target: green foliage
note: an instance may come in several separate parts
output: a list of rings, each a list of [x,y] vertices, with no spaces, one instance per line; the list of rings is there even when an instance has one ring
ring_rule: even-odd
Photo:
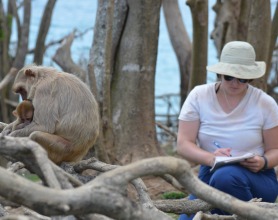
[[[181,192],[166,192],[162,195],[164,199],[179,199],[184,198],[186,197],[185,193]]]
[[[179,216],[179,215],[172,213],[167,213],[169,216],[176,220],[178,220]]]
[[[39,182],[42,180],[35,174],[27,174],[23,175],[26,179],[31,180],[33,182]]]

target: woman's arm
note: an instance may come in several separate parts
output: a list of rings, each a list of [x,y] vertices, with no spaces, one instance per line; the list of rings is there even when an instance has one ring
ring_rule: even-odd
[[[264,158],[260,156],[256,156],[247,160],[243,162],[241,162],[241,166],[242,165],[254,172],[258,172],[264,168],[272,168],[278,165],[278,126],[275,127],[270,129],[268,129],[263,131],[263,136],[265,152],[264,154],[265,160]],[[267,164],[266,165],[265,158],[267,162]],[[263,166],[267,165],[267,167]]]
[[[218,149],[213,153],[208,152],[202,149],[198,146],[196,145],[196,141],[200,125],[200,124],[199,120],[193,121],[184,121],[180,120],[179,123],[178,135],[177,142],[177,152],[183,157],[189,161],[204,165],[211,166],[213,165],[215,159],[215,155],[220,156],[225,156],[229,155],[229,153],[230,149]]]
[[[275,127],[267,130],[264,130],[263,133],[263,138],[265,146],[265,157],[267,158],[268,162],[268,167],[266,168],[272,168],[278,165],[278,126]]]

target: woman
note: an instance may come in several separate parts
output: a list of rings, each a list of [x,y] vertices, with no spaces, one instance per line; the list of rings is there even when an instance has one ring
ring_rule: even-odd
[[[248,42],[234,41],[225,45],[222,51],[219,63],[207,67],[207,71],[216,72],[220,79],[219,82],[202,85],[196,87],[191,91],[182,107],[179,118],[178,145],[177,149],[179,154],[189,161],[201,164],[199,175],[200,179],[211,186],[242,200],[247,201],[253,198],[261,198],[266,202],[274,202],[277,196],[278,188],[277,179],[273,167],[278,165],[278,109],[277,104],[274,99],[261,90],[254,87],[249,84],[252,80],[263,76],[265,72],[265,62],[255,62],[255,50]],[[254,153],[255,156],[242,162],[235,164],[223,166],[210,173],[210,169],[213,165],[216,156],[239,156],[249,152]],[[192,216],[180,215],[180,220],[192,219]],[[223,214],[227,214],[220,210],[215,210],[214,213]],[[193,195],[190,195],[190,199],[197,198]]]

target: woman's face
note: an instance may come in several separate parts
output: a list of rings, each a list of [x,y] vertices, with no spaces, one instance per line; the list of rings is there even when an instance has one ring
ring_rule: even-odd
[[[239,79],[229,76],[225,75],[221,75],[221,81],[226,92],[230,95],[238,95],[246,91],[246,90],[248,86],[248,84],[250,81],[251,80]]]

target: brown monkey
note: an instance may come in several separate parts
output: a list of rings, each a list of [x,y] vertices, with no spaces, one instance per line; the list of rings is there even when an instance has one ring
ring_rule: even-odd
[[[13,112],[14,116],[18,117],[17,118],[13,125],[12,130],[12,131],[16,130],[21,129],[27,125],[30,124],[33,118],[34,111],[34,107],[31,100],[24,100],[20,103],[19,103],[15,110]]]
[[[31,99],[35,110],[32,122],[21,129],[11,132],[9,136],[24,137],[28,136],[45,148],[48,153],[49,158],[53,161],[58,164],[62,162],[74,162],[82,159],[95,142],[99,132],[99,118],[98,105],[93,95],[85,83],[72,74],[60,72],[54,68],[33,65],[22,68],[18,73],[13,84],[13,91],[20,94],[23,99]]]
[[[2,134],[6,135],[7,134],[15,130],[21,129],[27,125],[31,123],[32,119],[33,119],[34,107],[31,101],[32,100],[24,100],[20,103],[19,103],[15,110],[13,111],[13,115],[18,118],[15,121],[8,125],[3,129]]]

